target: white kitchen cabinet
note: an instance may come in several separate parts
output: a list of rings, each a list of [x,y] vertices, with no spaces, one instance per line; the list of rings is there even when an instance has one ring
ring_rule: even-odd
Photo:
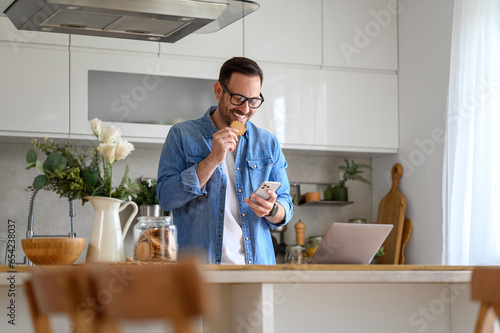
[[[187,56],[218,58],[227,59],[237,56],[243,56],[243,20],[239,20],[222,29],[212,33],[193,33],[174,43],[160,43],[160,56],[170,55]],[[255,13],[249,14],[254,15]]]
[[[397,151],[398,143],[397,75],[385,74],[308,69],[288,67],[277,65],[264,65],[265,80],[262,91],[265,100],[252,119],[257,125],[274,133],[284,148],[307,150],[350,151],[356,152],[393,153]]]
[[[54,137],[66,137],[69,129],[69,67],[68,36],[64,35],[24,31],[18,31],[7,18],[0,18],[0,71],[1,75],[0,86],[1,115],[0,132],[2,136],[39,136],[50,135]]]
[[[178,97],[165,98],[164,109],[160,106],[155,119],[139,119],[144,114],[136,110],[134,105],[150,100],[157,91],[156,85],[165,78],[179,78],[216,81],[222,62],[233,56],[244,55],[258,61],[264,71],[263,94],[266,100],[253,119],[256,124],[273,132],[285,149],[394,153],[398,147],[397,70],[397,20],[396,3],[392,0],[312,0],[305,3],[297,0],[275,0],[262,2],[259,10],[215,33],[190,35],[173,44],[87,36],[24,32],[17,31],[7,18],[0,18],[0,50],[2,55],[0,96],[3,102],[2,109],[10,113],[2,122],[0,130],[14,136],[30,136],[34,133],[51,133],[72,138],[93,138],[87,121],[97,115],[88,111],[92,101],[92,73],[134,74],[143,76],[126,88],[118,88],[109,80],[110,91],[103,86],[101,94],[112,98],[102,108],[104,113],[113,113],[113,120],[122,130],[125,137],[136,142],[163,143],[173,119],[193,119],[195,114],[175,115],[168,109]],[[188,113],[194,110],[192,100],[199,99],[199,90],[188,86],[184,89],[192,92],[192,97],[182,97]],[[212,87],[203,89],[213,95]],[[203,113],[196,109],[198,118]]]
[[[397,70],[398,66],[397,59],[397,17],[398,9],[396,0],[323,0],[323,66],[386,70]]]
[[[256,61],[312,65],[321,65],[321,40],[322,36],[321,17],[321,0],[310,0],[306,1],[296,0],[269,0],[260,2],[260,9],[244,18],[244,55]]]
[[[123,54],[118,57],[114,53],[71,52],[71,111],[70,138],[92,138],[90,127],[88,121],[97,115],[89,115],[89,71],[95,71],[138,74],[140,77],[139,81],[120,91],[103,89],[102,94],[111,94],[116,95],[108,105],[104,105],[108,114],[115,112],[116,118],[112,122],[119,126],[124,136],[132,142],[163,143],[171,125],[150,123],[136,120],[138,110],[136,106],[149,98],[166,78],[189,78],[210,80],[209,90],[213,89],[213,84],[217,80],[220,61],[206,61],[175,58],[163,58]],[[169,120],[169,107],[171,103],[165,97],[164,106],[160,105],[158,120]],[[206,105],[206,109],[200,110],[197,115],[186,116],[186,119],[201,117],[210,105]],[[193,89],[192,94],[193,99],[198,98],[198,92]],[[191,111],[189,100],[185,100],[187,111]]]
[[[69,130],[69,51],[62,49],[33,48],[22,46],[13,47],[0,41],[0,71],[2,79],[0,81],[0,98],[1,104],[0,129],[1,135],[14,136],[42,136],[49,135],[53,137],[66,137]]]

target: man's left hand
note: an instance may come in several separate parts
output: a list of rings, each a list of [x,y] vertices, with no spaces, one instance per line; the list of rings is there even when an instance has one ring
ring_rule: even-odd
[[[270,214],[276,200],[277,196],[275,192],[270,190],[266,190],[269,195],[271,197],[267,200],[253,193],[251,194],[251,198],[257,202],[251,201],[250,198],[245,198],[245,202],[249,205],[256,215],[260,217],[264,217]]]
[[[253,193],[251,194],[251,198],[255,200],[256,202],[250,200],[250,198],[245,198],[245,201],[255,213],[258,217],[265,217],[269,222],[277,224],[283,221],[285,216],[284,209],[278,202],[278,212],[276,216],[272,217],[269,216],[273,208],[275,201],[276,203],[277,196],[274,191],[268,190],[267,192],[271,198],[267,199],[267,200]]]

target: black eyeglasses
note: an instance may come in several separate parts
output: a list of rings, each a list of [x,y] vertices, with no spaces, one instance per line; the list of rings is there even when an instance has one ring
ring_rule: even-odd
[[[223,90],[229,94],[231,98],[230,99],[231,104],[238,106],[243,105],[247,100],[248,102],[248,107],[252,109],[256,109],[260,107],[264,101],[262,94],[260,94],[260,98],[248,98],[242,95],[237,94],[233,94],[228,91],[224,84],[221,83]]]

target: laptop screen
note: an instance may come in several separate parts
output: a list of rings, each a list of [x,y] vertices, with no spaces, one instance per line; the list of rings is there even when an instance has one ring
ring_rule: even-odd
[[[330,227],[309,262],[309,264],[369,264],[389,234],[394,225],[384,224],[368,224],[346,223],[334,222]]]

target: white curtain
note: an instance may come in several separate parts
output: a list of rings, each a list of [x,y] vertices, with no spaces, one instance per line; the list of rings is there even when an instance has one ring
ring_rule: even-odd
[[[444,238],[443,263],[451,265],[481,265],[500,264],[500,0],[456,0],[453,21],[450,75],[447,112],[443,180],[443,211],[444,217],[443,232]]]

